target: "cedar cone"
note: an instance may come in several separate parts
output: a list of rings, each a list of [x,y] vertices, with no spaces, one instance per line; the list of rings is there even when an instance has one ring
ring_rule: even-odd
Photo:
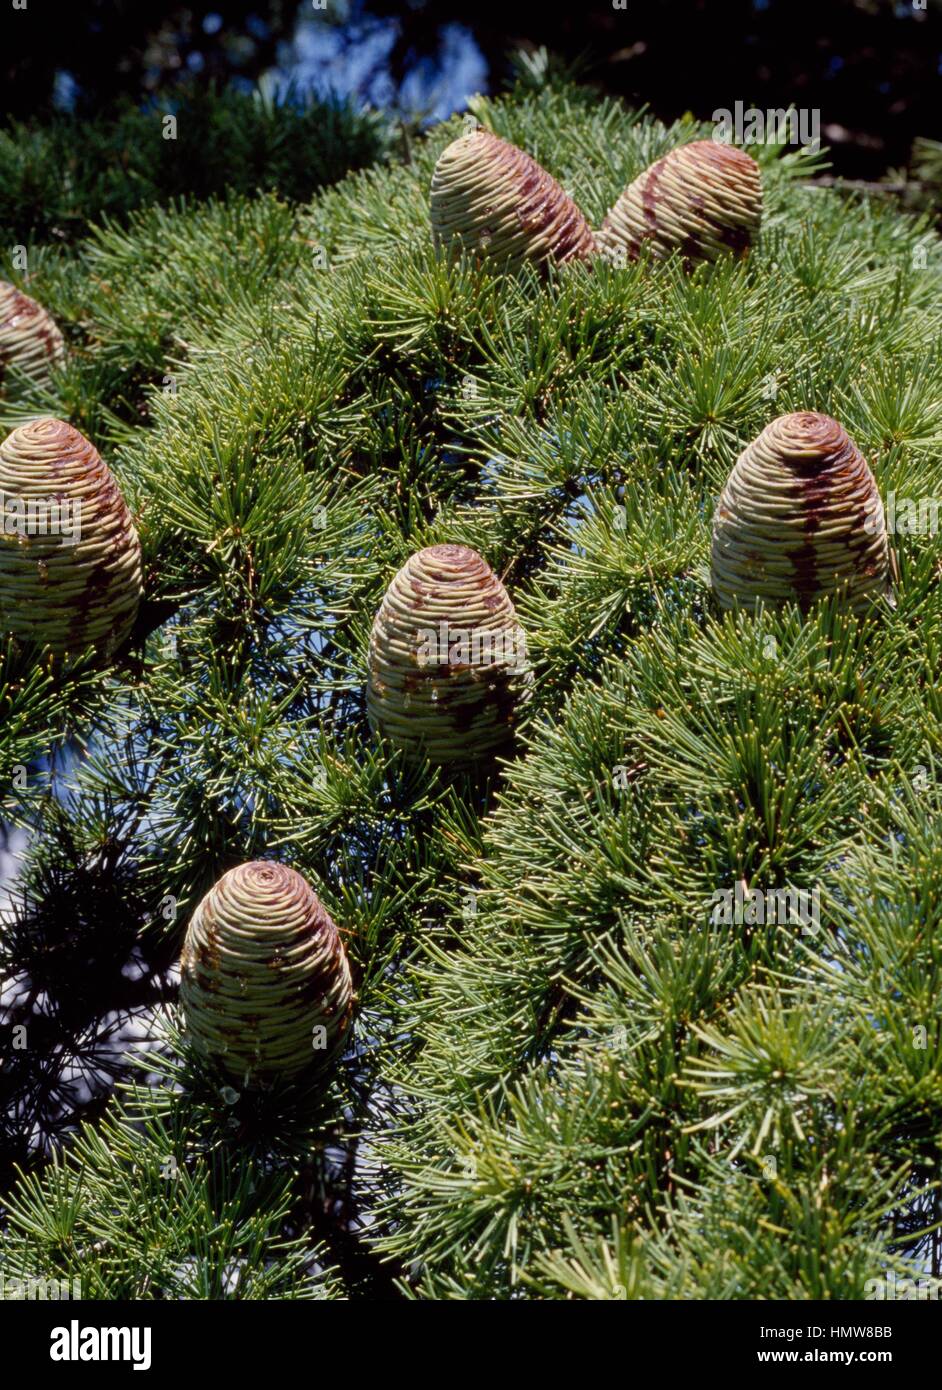
[[[0,281],[0,383],[8,366],[14,365],[32,376],[38,384],[47,385],[49,380],[49,366],[63,360],[65,352],[62,334],[50,315],[42,306],[8,282]]]
[[[58,658],[94,645],[107,660],[125,642],[135,621],[142,590],[140,545],[133,521],[116,481],[90,441],[70,425],[58,419],[43,416],[15,429],[0,445],[0,630],[49,647]]]
[[[431,184],[431,218],[435,247],[455,246],[479,253],[513,268],[527,260],[539,263],[590,259],[596,250],[592,232],[581,211],[550,174],[524,151],[480,127],[458,138],[445,149],[437,161]]]
[[[862,612],[889,589],[891,562],[883,508],[874,477],[863,456],[840,424],[825,414],[801,412],[775,418],[740,455],[721,495],[714,519],[711,563],[713,587],[722,608],[755,607],[760,600],[769,606],[794,601],[805,609],[818,597],[841,590],[853,612]]]
[[[661,259],[677,249],[687,263],[716,259],[724,250],[745,256],[760,225],[762,210],[762,189],[758,163],[741,149],[706,139],[679,146],[653,164],[627,187],[605,218],[596,239],[603,253],[637,259],[642,243],[647,241],[655,258]]]
[[[309,1068],[322,1069],[340,1049],[353,1011],[354,995],[346,953],[337,928],[305,878],[280,862],[248,862],[227,872],[202,899],[191,920],[182,950],[180,999],[188,1031],[198,1050],[234,1077],[247,1084],[296,1077]]]
[[[465,766],[494,752],[507,742],[526,679],[525,637],[505,588],[479,553],[460,544],[435,545],[414,554],[393,578],[375,620],[370,638],[367,704],[370,725],[413,758],[425,755],[432,764]]]

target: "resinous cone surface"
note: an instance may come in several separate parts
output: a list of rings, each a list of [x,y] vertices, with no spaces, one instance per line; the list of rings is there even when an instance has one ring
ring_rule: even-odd
[[[862,612],[889,589],[889,549],[883,508],[874,477],[859,450],[838,421],[820,413],[802,412],[778,417],[741,453],[723,490],[714,519],[711,558],[712,584],[721,608],[755,607],[760,600],[768,607],[794,600],[805,608],[817,598],[841,590],[852,610]]]
[[[90,441],[66,422],[45,416],[17,428],[0,445],[0,630],[51,648],[58,657],[94,646],[106,659],[124,642],[134,624],[142,589],[140,545],[133,521],[115,479]]]
[[[305,879],[293,869],[275,862],[253,861],[227,872],[202,900],[191,919],[182,952],[180,998],[189,1034],[198,1048],[236,1079],[252,1082],[293,1077],[334,1057],[350,1021],[354,995],[346,954],[336,926]]]
[[[46,383],[49,378],[49,366],[64,359],[64,342],[60,331],[51,316],[42,306],[8,282],[0,281],[0,384],[8,366],[13,365],[28,373],[40,383]]]
[[[709,139],[680,146],[653,164],[628,186],[605,218],[596,238],[603,253],[635,259],[646,242],[655,258],[663,258],[676,250],[689,262],[714,259],[725,252],[746,254],[761,224],[762,196],[760,172],[756,161],[741,150]]]
[[[481,128],[458,138],[445,149],[437,161],[431,184],[431,222],[436,246],[458,246],[514,267],[526,260],[540,262],[590,258],[595,250],[592,232],[578,207],[546,170],[524,151]]]
[[[467,765],[496,751],[508,741],[526,677],[525,640],[506,589],[481,556],[467,546],[446,544],[429,547],[412,556],[392,580],[374,623],[370,640],[367,703],[370,725],[415,759],[425,755],[431,763]]]

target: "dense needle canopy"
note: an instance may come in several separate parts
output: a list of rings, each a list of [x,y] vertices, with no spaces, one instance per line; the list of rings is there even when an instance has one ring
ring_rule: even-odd
[[[455,118],[391,159],[293,204],[270,192],[133,211],[73,242],[37,236],[27,287],[63,328],[69,352],[48,390],[11,373],[0,406],[3,434],[35,413],[66,419],[96,444],[128,499],[142,542],[145,596],[130,645],[109,671],[78,663],[62,682],[27,650],[0,649],[0,790],[5,818],[31,830],[31,849],[0,937],[6,1023],[27,1030],[5,1071],[3,1268],[83,1278],[86,1296],[386,1296],[398,1289],[436,1297],[859,1298],[887,1264],[933,1269],[942,1104],[940,779],[942,590],[928,501],[942,496],[942,249],[928,221],[809,181],[818,159],[799,149],[755,148],[763,179],[763,232],[748,256],[687,268],[673,258],[502,273],[434,251],[427,203],[433,166],[462,127]],[[344,939],[359,1003],[348,1047],[325,1084],[250,1094],[209,1081],[179,1031],[172,968],[195,905],[228,868],[274,857],[309,878]],[[742,450],[775,417],[810,410],[842,422],[899,520],[897,605],[855,617],[837,603],[722,614],[710,590],[709,556],[714,503]],[[534,675],[511,764],[449,778],[376,742],[364,705],[370,627],[386,589],[411,554],[440,543],[476,550],[511,591]],[[520,90],[473,110],[483,125],[533,155],[576,200],[594,228],[633,179],[673,147],[706,134],[688,121],[668,129],[578,89]],[[736,890],[799,889],[820,905],[816,921],[716,922],[712,904]],[[109,1095],[125,1048],[162,1039],[129,1089]]]

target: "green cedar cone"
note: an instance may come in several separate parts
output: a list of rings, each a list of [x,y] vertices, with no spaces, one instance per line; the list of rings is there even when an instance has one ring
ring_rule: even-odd
[[[371,726],[415,759],[424,755],[435,765],[468,765],[502,748],[511,734],[515,710],[525,682],[525,639],[504,586],[478,552],[462,545],[446,544],[429,547],[412,556],[392,580],[374,623],[370,640],[367,703]]]
[[[180,998],[188,1032],[199,1050],[232,1076],[249,1084],[293,1077],[324,1066],[337,1053],[350,1022],[354,1000],[351,975],[340,933],[307,881],[293,869],[276,862],[253,861],[228,871],[203,898],[190,921],[182,953]]]
[[[873,475],[857,447],[837,421],[817,412],[801,412],[775,418],[739,457],[721,495],[714,520],[711,563],[713,587],[721,607],[777,605],[793,600],[805,608],[818,597],[841,590],[854,611],[864,611],[880,596],[888,592],[890,559],[883,507]]]
[[[511,267],[527,260],[538,262],[590,259],[596,250],[591,229],[578,207],[546,170],[524,151],[482,128],[459,137],[445,149],[437,161],[431,184],[431,219],[435,246],[456,246],[488,256]]]
[[[64,342],[60,331],[52,318],[42,306],[8,282],[0,281],[0,383],[8,366],[12,365],[29,374],[40,384],[48,384],[50,364],[56,364],[64,358]]]
[[[645,242],[658,260],[677,250],[687,262],[715,259],[726,250],[745,256],[759,228],[762,214],[762,189],[759,168],[755,160],[739,149],[707,139],[680,146],[653,164],[629,185],[607,215],[596,237],[601,250],[613,258],[619,254],[635,260]]]
[[[114,477],[90,441],[70,425],[58,419],[43,416],[15,429],[0,445],[0,631],[49,647],[57,658],[94,646],[107,660],[126,640],[136,619],[142,588],[140,544],[130,513]]]

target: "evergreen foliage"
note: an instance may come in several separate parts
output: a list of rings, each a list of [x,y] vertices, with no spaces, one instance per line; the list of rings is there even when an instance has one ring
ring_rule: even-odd
[[[267,193],[143,211],[30,261],[29,289],[60,321],[73,353],[44,397],[13,378],[1,407],[4,429],[39,409],[66,416],[99,446],[129,499],[143,546],[147,601],[130,651],[110,672],[80,665],[54,684],[29,655],[6,650],[0,667],[2,815],[35,834],[0,936],[7,1165],[2,1272],[82,1279],[86,1296],[538,1298],[858,1298],[887,1267],[939,1274],[942,993],[940,798],[942,607],[936,535],[898,534],[898,603],[864,620],[835,606],[721,615],[708,588],[712,506],[740,450],[777,413],[814,408],[840,419],[870,462],[883,497],[942,498],[942,250],[927,218],[807,182],[821,161],[803,151],[759,150],[767,210],[753,254],[686,271],[675,261],[500,272],[432,250],[427,202],[434,160],[462,127],[454,118],[414,145],[407,160],[353,173],[300,208]],[[193,908],[226,868],[258,857],[281,857],[306,876],[345,937],[359,1002],[352,1043],[326,1086],[241,1093],[198,1065],[178,1031],[171,967]],[[369,627],[390,578],[414,550],[448,540],[476,548],[509,588],[536,675],[512,759],[471,775],[411,766],[369,734],[364,698]],[[556,81],[474,106],[481,122],[541,160],[596,225],[635,174],[700,128],[663,125]],[[714,894],[735,887],[820,891],[820,926],[712,921]]]
[[[141,108],[126,100],[107,111],[79,116],[61,115],[39,126],[10,120],[0,129],[0,225],[20,243],[30,238],[72,241],[102,219],[123,220],[135,209],[185,195],[201,199],[231,191],[247,194],[273,190],[289,201],[304,201],[317,189],[382,156],[389,137],[381,117],[339,103],[297,99],[289,91],[280,100],[259,92],[194,88]]]

